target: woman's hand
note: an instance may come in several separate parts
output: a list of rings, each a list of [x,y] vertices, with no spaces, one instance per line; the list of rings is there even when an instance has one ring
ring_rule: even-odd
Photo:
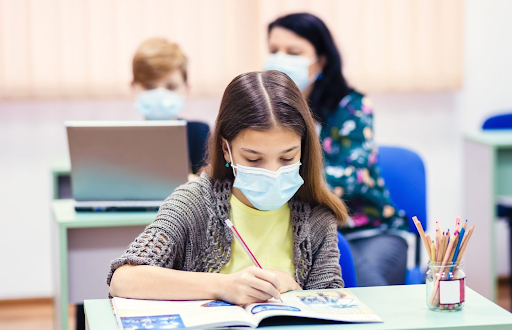
[[[269,271],[275,274],[278,278],[280,283],[281,283],[281,287],[279,288],[279,292],[282,293],[289,291],[298,290],[302,290],[302,289],[297,283],[293,277],[288,273],[284,271],[278,270],[277,269],[265,268],[265,270]]]
[[[281,284],[279,276],[269,270],[251,266],[241,271],[227,275],[219,287],[218,297],[222,300],[233,304],[242,305],[259,302],[264,302],[273,297],[280,300],[280,290]]]
[[[383,211],[383,215],[385,218],[389,218],[395,214],[395,209],[391,206],[389,205],[385,205]]]

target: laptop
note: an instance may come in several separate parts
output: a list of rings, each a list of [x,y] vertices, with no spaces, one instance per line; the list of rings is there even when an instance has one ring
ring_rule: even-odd
[[[186,122],[179,120],[172,121],[71,121],[66,123],[71,166],[71,184],[76,211],[156,211],[175,188],[186,182],[190,169],[187,143]]]

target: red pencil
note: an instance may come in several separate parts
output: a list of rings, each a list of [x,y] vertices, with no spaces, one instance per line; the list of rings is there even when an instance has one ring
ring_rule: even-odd
[[[259,263],[256,258],[250,250],[248,246],[246,244],[243,239],[234,226],[232,222],[228,219],[226,219],[225,222],[232,231],[234,235],[242,246],[245,251],[254,264],[261,269],[262,269],[261,265]]]

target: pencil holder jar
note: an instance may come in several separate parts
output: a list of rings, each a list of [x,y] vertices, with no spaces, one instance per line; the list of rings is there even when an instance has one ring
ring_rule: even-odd
[[[466,276],[463,270],[463,263],[462,261],[444,264],[440,262],[429,261],[426,276],[426,301],[428,308],[435,311],[452,312],[461,310],[465,304]]]

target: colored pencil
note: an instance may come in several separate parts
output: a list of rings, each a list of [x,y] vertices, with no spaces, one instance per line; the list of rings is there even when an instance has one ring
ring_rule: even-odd
[[[468,244],[469,240],[471,237],[473,233],[475,226],[476,225],[472,225],[468,232],[465,235],[464,240],[460,249],[456,262],[460,262],[462,259]]]
[[[230,229],[232,230],[233,234],[237,239],[245,251],[246,253],[254,264],[256,266],[262,269],[262,267],[248,247],[243,239],[234,226],[232,222],[228,219],[226,219],[225,222]]]
[[[435,261],[438,261],[439,259],[439,233],[437,228],[436,231],[436,256]]]
[[[456,248],[454,248],[450,253],[448,260],[448,262],[452,262],[454,254],[455,254],[456,250]],[[455,242],[454,243],[455,246],[458,246],[459,238],[459,234],[461,233],[458,233],[454,238]],[[457,233],[457,230],[456,231]]]
[[[442,262],[440,274],[444,272],[444,268],[446,264],[448,261],[449,254],[450,254],[454,244],[455,240],[456,239],[452,239],[449,243]],[[440,278],[438,277],[437,277],[433,288],[431,297],[430,297],[429,301],[431,305],[434,305],[434,301],[436,297],[438,287]],[[454,236],[458,234],[457,230],[456,232],[455,230]]]
[[[423,242],[424,246],[426,249],[428,255],[430,252],[430,250],[429,245],[426,239],[425,234],[420,221],[418,220],[416,216],[414,216],[413,219],[413,221]]]
[[[460,249],[465,233],[465,229],[463,226],[460,232],[455,250],[452,256],[450,256],[450,259],[452,263],[455,263],[457,260],[458,255],[460,251]],[[454,267],[454,265],[451,266],[447,279],[449,280],[450,278],[450,274],[452,274]]]

